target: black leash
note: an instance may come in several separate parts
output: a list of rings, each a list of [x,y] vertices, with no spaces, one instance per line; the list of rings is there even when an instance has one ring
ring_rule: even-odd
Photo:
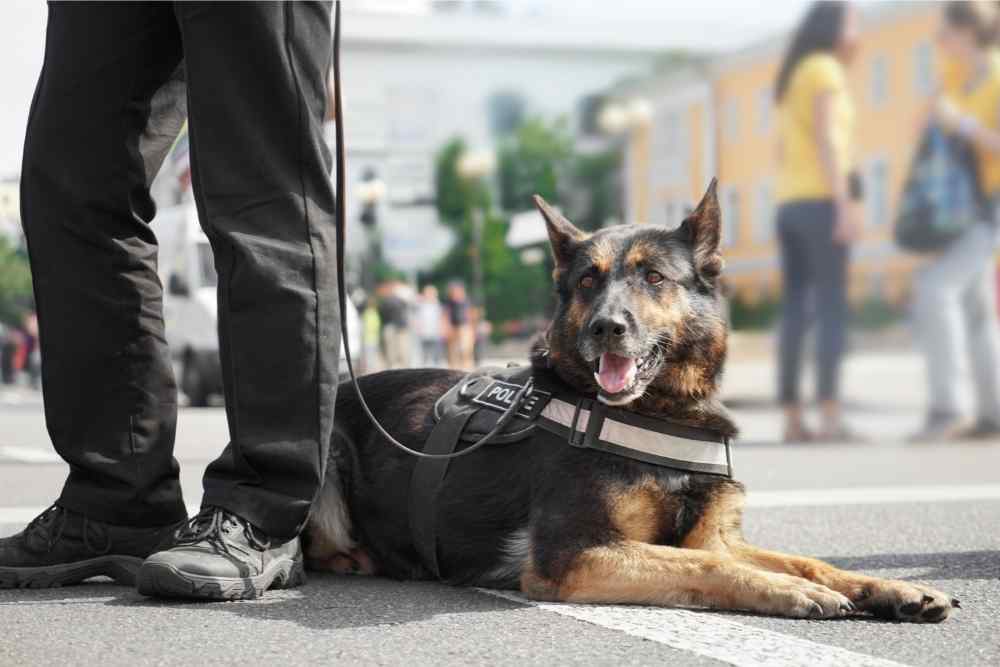
[[[445,454],[432,454],[413,449],[395,439],[378,421],[369,407],[361,391],[353,367],[347,325],[347,298],[344,271],[344,256],[346,241],[346,163],[344,143],[344,114],[341,96],[340,51],[341,1],[337,0],[335,7],[333,42],[333,56],[334,100],[336,116],[335,141],[336,175],[336,208],[335,212],[337,240],[337,273],[341,331],[348,370],[355,391],[363,411],[380,434],[392,445],[408,454],[419,458],[444,460],[457,458],[472,453],[489,443],[505,427],[518,411],[523,400],[530,395],[534,383],[529,379],[513,398],[510,405],[492,429],[472,445],[459,451]]]

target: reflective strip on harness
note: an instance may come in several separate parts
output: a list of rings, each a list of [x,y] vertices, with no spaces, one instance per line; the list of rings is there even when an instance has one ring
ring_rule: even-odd
[[[687,429],[658,420],[645,419],[637,415],[628,415],[593,401],[583,401],[577,406],[554,397],[540,414],[539,425],[564,437],[574,446],[601,450],[659,465],[693,471],[731,476],[731,462],[728,441],[724,436],[708,440],[703,433]]]

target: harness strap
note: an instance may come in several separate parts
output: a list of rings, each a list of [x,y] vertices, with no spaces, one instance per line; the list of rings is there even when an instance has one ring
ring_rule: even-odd
[[[447,456],[443,458],[419,459],[411,474],[409,494],[409,518],[411,535],[415,546],[424,563],[436,578],[441,579],[438,557],[436,524],[439,492],[447,473],[451,459]],[[472,404],[454,412],[449,417],[438,422],[429,435],[424,452],[436,455],[450,455],[455,451],[462,432],[471,418],[479,409],[478,405]]]
[[[732,477],[731,439],[714,431],[686,426],[644,416],[607,406],[599,401],[581,397],[571,404],[560,395],[551,400],[541,413],[536,423],[538,427],[558,435],[574,447],[599,450],[620,456],[674,469]]]

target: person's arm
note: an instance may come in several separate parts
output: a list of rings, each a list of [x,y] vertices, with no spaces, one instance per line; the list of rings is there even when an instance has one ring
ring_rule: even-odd
[[[834,238],[841,243],[850,243],[856,239],[860,230],[850,201],[847,171],[847,165],[840,164],[841,160],[835,147],[834,110],[837,92],[828,91],[817,94],[814,100],[814,140],[817,147],[820,163],[834,203],[835,217]]]
[[[945,98],[936,106],[937,117],[946,128],[959,134],[979,148],[993,153],[1000,154],[1000,131],[986,126],[981,123],[973,115],[962,112]],[[1000,108],[995,113],[1000,127]]]
[[[450,328],[451,325],[449,315],[447,309],[442,305],[439,309],[440,335],[442,339],[448,339],[451,337]]]

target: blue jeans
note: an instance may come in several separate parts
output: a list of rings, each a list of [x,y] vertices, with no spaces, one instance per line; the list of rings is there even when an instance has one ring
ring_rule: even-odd
[[[780,244],[784,295],[779,337],[779,399],[784,404],[798,404],[804,337],[814,319],[818,326],[817,347],[817,399],[822,400],[838,399],[840,366],[845,347],[848,312],[846,289],[848,248],[832,239],[835,220],[833,201],[829,200],[803,200],[789,202],[780,206],[777,216],[777,227]]]

